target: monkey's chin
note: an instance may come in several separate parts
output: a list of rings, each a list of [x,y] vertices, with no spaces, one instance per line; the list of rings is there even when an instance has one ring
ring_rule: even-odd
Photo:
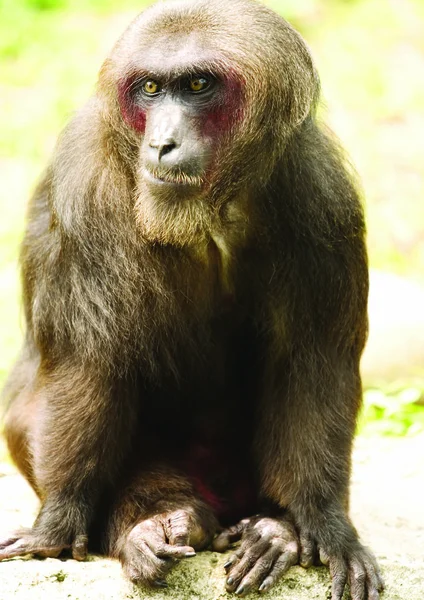
[[[143,180],[139,185],[138,194],[134,206],[137,225],[144,239],[149,242],[174,245],[180,247],[197,245],[206,239],[211,229],[212,212],[211,208],[202,196],[199,190],[187,185],[173,186],[169,184],[153,184]]]

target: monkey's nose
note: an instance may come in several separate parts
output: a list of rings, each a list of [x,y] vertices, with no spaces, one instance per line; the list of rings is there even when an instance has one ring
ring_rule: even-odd
[[[167,140],[163,142],[156,141],[152,140],[148,146],[157,154],[157,160],[160,162],[163,157],[171,152],[178,147],[174,140]]]

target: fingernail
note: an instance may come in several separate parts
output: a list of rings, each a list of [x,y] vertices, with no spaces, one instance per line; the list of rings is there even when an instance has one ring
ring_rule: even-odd
[[[266,590],[270,587],[270,583],[265,581],[264,581],[259,588],[259,592],[268,591]]]
[[[192,557],[196,555],[196,552],[192,551],[190,552],[186,552],[185,556],[188,557]]]
[[[236,591],[236,595],[242,595],[244,593],[245,589],[243,585],[239,586]]]
[[[224,564],[224,569],[228,569],[232,564],[232,562],[233,561],[229,560]]]
[[[156,580],[155,583],[156,586],[164,588],[167,588],[168,586],[167,582],[164,580]]]
[[[227,580],[227,584],[231,586],[234,582],[234,581],[233,577],[230,576]]]

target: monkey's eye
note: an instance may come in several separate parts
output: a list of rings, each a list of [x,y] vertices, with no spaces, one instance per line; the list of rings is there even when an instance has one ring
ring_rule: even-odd
[[[145,94],[150,95],[155,95],[159,93],[160,89],[159,83],[153,80],[148,79],[144,82],[142,86],[142,90]]]
[[[212,81],[208,78],[204,76],[198,76],[200,77],[195,77],[189,80],[189,84],[188,86],[190,91],[194,93],[200,93],[207,90],[210,86]]]

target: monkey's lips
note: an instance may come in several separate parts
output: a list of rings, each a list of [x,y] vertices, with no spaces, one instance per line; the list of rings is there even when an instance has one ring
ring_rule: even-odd
[[[199,176],[189,174],[183,171],[177,171],[143,168],[143,176],[147,183],[153,185],[176,187],[195,187],[200,188],[203,184],[203,179]]]

